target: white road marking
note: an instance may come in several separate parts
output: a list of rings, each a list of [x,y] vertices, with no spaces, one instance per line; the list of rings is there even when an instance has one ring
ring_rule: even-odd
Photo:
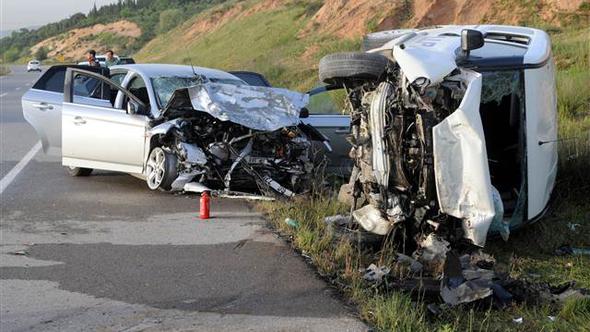
[[[20,87],[16,87],[16,91],[19,91],[21,88]]]
[[[1,98],[7,95],[7,93],[2,93],[1,95],[0,93],[0,98]]]
[[[34,157],[38,153],[42,146],[39,140],[16,165],[0,180],[0,195],[7,188],[18,175]]]

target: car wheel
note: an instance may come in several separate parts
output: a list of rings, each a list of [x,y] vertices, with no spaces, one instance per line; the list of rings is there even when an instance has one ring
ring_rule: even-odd
[[[93,169],[88,168],[74,167],[70,166],[66,166],[64,167],[69,175],[74,177],[83,176],[88,176],[92,173]]]
[[[145,175],[148,186],[151,190],[155,190],[159,189],[164,190],[170,190],[171,185],[178,175],[177,167],[178,163],[177,157],[173,154],[165,151],[160,147],[155,147],[150,153],[146,165],[146,170]]]
[[[390,60],[384,56],[379,54],[365,53],[347,52],[345,53],[338,53],[327,55],[320,60],[319,69],[319,77],[321,81],[327,84],[339,84],[343,82],[373,80],[378,80],[385,71]]]

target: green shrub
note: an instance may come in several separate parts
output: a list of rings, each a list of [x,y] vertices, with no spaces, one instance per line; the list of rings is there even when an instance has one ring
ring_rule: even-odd
[[[178,25],[183,21],[183,12],[178,9],[169,9],[161,12],[159,16],[159,20],[158,24],[157,29],[158,34],[164,33],[169,31],[174,28]]]

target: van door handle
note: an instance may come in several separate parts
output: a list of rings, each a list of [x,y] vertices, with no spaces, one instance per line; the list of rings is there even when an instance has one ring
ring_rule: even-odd
[[[78,116],[74,117],[74,119],[73,123],[76,125],[78,125],[85,124],[86,122],[82,117]]]
[[[46,110],[52,110],[53,108],[53,106],[43,102],[39,103],[38,103],[31,105],[34,107],[38,109],[43,111]]]

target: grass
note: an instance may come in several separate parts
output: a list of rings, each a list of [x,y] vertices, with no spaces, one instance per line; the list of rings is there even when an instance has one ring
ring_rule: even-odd
[[[170,41],[185,33],[190,26],[211,15],[212,11],[221,12],[230,10],[232,6],[217,7],[201,15],[151,42],[134,57],[141,62],[181,63],[230,70],[248,70],[263,73],[273,85],[304,91],[318,84],[317,66],[322,55],[342,50],[359,49],[360,41],[336,38],[316,35],[303,38],[298,35],[300,31],[319,7],[317,2],[293,1],[277,9],[259,12],[234,18],[222,26],[202,35],[197,35],[181,47],[170,47]],[[240,2],[246,7],[254,5],[256,1]]]
[[[358,269],[373,263],[384,263],[391,260],[391,253],[386,250],[376,253],[359,252],[356,246],[347,239],[334,240],[323,221],[324,217],[348,211],[332,194],[287,202],[259,204],[259,208],[266,213],[277,231],[291,239],[293,246],[309,257],[320,273],[338,287],[347,298],[357,306],[360,317],[378,330],[419,331],[590,331],[590,300],[569,299],[564,305],[549,304],[536,306],[520,304],[501,310],[466,305],[444,311],[440,317],[432,317],[426,310],[426,302],[413,299],[407,294],[399,292],[382,292],[366,286]],[[580,247],[590,247],[590,208],[588,196],[590,192],[590,178],[586,173],[590,160],[590,40],[590,28],[581,30],[558,32],[551,37],[554,43],[553,50],[558,68],[557,77],[559,132],[559,171],[550,212],[540,221],[512,234],[508,242],[497,239],[489,239],[485,250],[496,257],[498,268],[517,278],[538,282],[558,283],[575,280],[580,287],[590,288],[590,256],[555,256],[554,250],[564,244]],[[297,229],[284,223],[284,218],[293,218],[301,224]],[[516,324],[511,320],[523,316],[523,324]],[[573,231],[568,224],[578,224]],[[556,317],[553,322],[549,316]]]
[[[10,72],[10,71],[9,67],[4,65],[0,65],[0,76],[4,76],[9,74]]]

